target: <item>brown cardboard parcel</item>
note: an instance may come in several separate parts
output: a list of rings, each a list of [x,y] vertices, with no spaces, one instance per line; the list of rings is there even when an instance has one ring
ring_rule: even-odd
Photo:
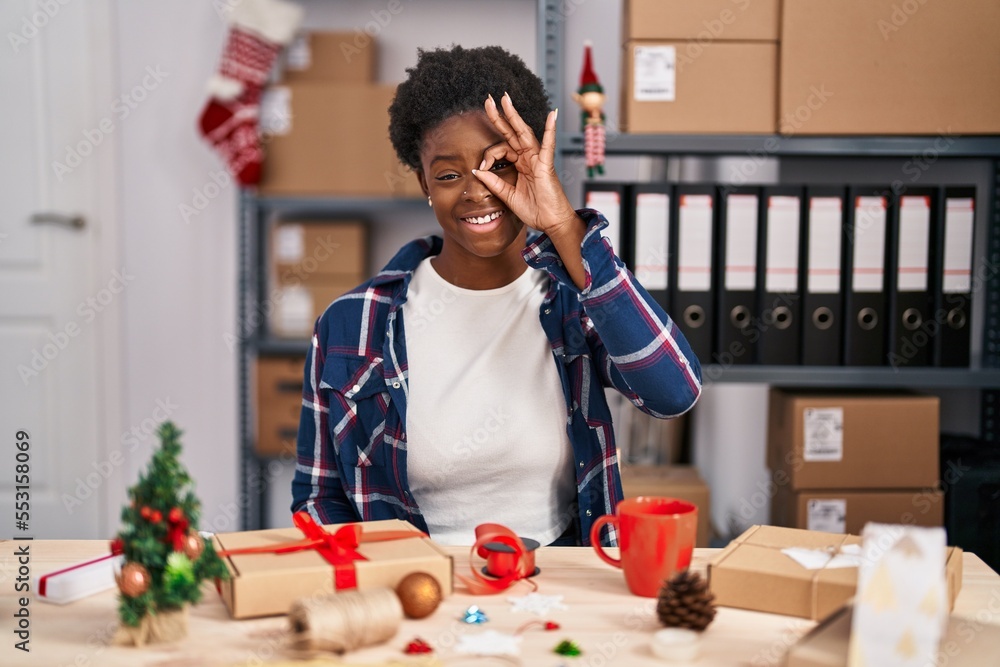
[[[688,466],[650,466],[630,465],[621,467],[621,479],[625,499],[640,496],[663,496],[676,498],[690,502],[698,507],[697,547],[708,547],[711,538],[710,493],[708,487],[695,468]]]
[[[759,0],[740,2],[727,0],[626,0],[624,10],[624,41],[640,39],[663,40],[677,40],[696,39],[702,41],[722,40],[729,41],[777,41],[779,33],[779,0]]]
[[[221,583],[221,596],[232,617],[237,619],[286,614],[296,599],[334,593],[334,568],[316,550],[305,550],[279,554],[239,554],[223,557],[231,578]],[[360,544],[356,550],[364,559],[355,561],[357,589],[362,590],[380,587],[395,588],[406,574],[419,571],[428,573],[439,582],[444,597],[452,593],[453,560],[409,523],[398,520],[364,522],[361,527],[365,533],[384,531],[413,531],[414,538]],[[217,550],[288,544],[301,540],[304,536],[297,528],[215,534],[214,538]],[[327,531],[334,532],[343,524],[325,526]]]
[[[334,300],[364,282],[363,275],[347,275],[313,276],[304,282],[285,285],[280,284],[273,290],[274,306],[269,324],[271,333],[278,337],[307,339],[311,336],[316,319],[321,315]]]
[[[388,138],[388,109],[395,92],[395,85],[302,82],[286,84],[288,108],[274,114],[288,117],[287,126],[269,135],[265,144],[266,157],[260,191],[266,195],[311,195],[338,194],[358,196],[417,197],[423,196],[414,174],[399,163]]]
[[[361,34],[365,42],[364,48],[358,48],[355,41],[359,39],[358,33],[344,32],[308,31],[299,33],[286,51],[283,76],[285,82],[317,82],[370,83],[375,81],[378,49],[376,41],[367,34]]]
[[[995,37],[1000,21],[1000,4],[994,0],[961,0],[957,2],[900,2],[896,0],[853,0],[846,2],[817,2],[813,0],[784,0],[782,11],[779,132],[802,134],[919,134],[940,135],[933,145],[934,153],[946,152],[953,135],[1000,133],[1000,41]]]
[[[926,664],[953,667],[979,667],[996,664],[1000,639],[1000,627],[954,616],[950,616],[940,644],[941,651],[935,656],[928,656]],[[819,624],[790,648],[786,656],[785,667],[848,667],[848,654],[853,608],[846,606]]]
[[[303,375],[305,360],[304,356],[280,357],[257,357],[256,368],[257,400],[256,404],[257,424],[255,451],[262,456],[277,456],[287,453],[294,454],[302,406]]]
[[[364,222],[351,220],[335,221],[312,221],[282,220],[273,227],[270,252],[273,271],[278,284],[291,284],[297,278],[304,282],[312,275],[348,275],[352,277],[365,274],[367,270],[367,228]]]
[[[695,42],[632,41],[625,45],[621,111],[622,130],[632,133],[771,133],[775,132],[777,88],[777,44],[761,42],[713,42],[702,44]]]
[[[837,533],[860,534],[865,524],[870,522],[935,527],[942,527],[944,518],[944,494],[935,488],[904,490],[792,491],[786,487],[779,490],[771,502],[771,523],[780,526]]]
[[[890,393],[837,393],[772,389],[769,398],[768,464],[779,487],[787,485],[794,489],[907,489],[936,487],[939,479],[939,401],[937,397]]]
[[[857,568],[807,570],[780,550],[787,547],[799,547],[818,550],[835,550],[845,545],[861,543],[861,537],[770,526],[753,526],[732,542],[708,564],[709,585],[718,605],[820,620],[844,605],[854,594],[857,584]],[[962,550],[949,546],[946,561],[946,575],[951,609],[961,588],[962,568]]]

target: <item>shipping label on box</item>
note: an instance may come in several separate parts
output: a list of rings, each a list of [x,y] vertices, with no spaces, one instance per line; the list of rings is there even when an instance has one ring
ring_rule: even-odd
[[[220,582],[220,594],[233,619],[287,614],[294,600],[332,594],[339,590],[354,588],[361,590],[379,587],[395,588],[406,575],[413,572],[425,572],[436,579],[445,597],[452,593],[453,560],[421,532],[408,523],[396,519],[352,524],[338,524],[320,527],[313,524],[304,530],[293,528],[215,534],[215,546],[222,556],[230,574],[230,580]],[[286,548],[303,542],[303,535],[320,528],[330,535],[349,540],[356,531],[360,536],[356,547],[348,543],[342,550],[353,554],[347,563],[334,566],[324,555],[321,546],[282,553],[226,553],[232,551]],[[296,516],[297,524],[305,520]]]

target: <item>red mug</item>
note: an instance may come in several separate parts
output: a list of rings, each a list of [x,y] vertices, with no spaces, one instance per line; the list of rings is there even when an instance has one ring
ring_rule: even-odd
[[[629,589],[635,595],[656,598],[664,581],[687,569],[691,563],[697,528],[697,506],[689,502],[667,497],[641,496],[618,502],[615,515],[603,515],[593,523],[590,536],[592,545],[600,558],[612,566],[622,569]],[[600,529],[606,524],[612,525],[617,529],[621,558],[616,560],[605,553],[600,544]]]

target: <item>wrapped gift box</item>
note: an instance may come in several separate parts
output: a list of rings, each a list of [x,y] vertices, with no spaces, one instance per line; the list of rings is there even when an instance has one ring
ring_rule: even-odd
[[[843,606],[855,593],[858,572],[856,567],[807,569],[781,551],[793,547],[837,553],[847,545],[860,545],[862,539],[856,536],[769,526],[753,526],[728,545],[708,566],[710,587],[719,605],[801,617],[816,620],[823,619]],[[949,594],[949,604],[952,609],[961,586],[962,568],[961,548],[949,548],[946,558],[946,572]]]
[[[326,533],[333,534],[347,525],[360,527],[361,541],[353,550],[359,557],[345,565],[334,566],[319,549],[309,548],[283,553],[240,553],[223,556],[230,574],[230,580],[219,582],[221,596],[232,617],[238,619],[287,614],[292,603],[298,599],[331,594],[349,587],[344,585],[345,571],[352,568],[357,590],[385,587],[394,588],[408,573],[425,571],[437,580],[445,597],[452,592],[453,560],[421,532],[405,521],[392,520],[324,526]],[[213,537],[217,551],[269,548],[279,549],[304,542],[303,530],[291,528],[217,534]],[[412,537],[380,541],[364,541],[389,531],[412,533]]]

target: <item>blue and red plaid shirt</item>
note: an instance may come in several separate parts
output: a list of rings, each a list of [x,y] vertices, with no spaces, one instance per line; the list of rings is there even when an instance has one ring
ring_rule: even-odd
[[[406,411],[408,395],[407,359],[401,310],[413,272],[423,259],[440,253],[443,240],[433,235],[406,244],[374,278],[334,301],[317,322],[305,366],[303,404],[298,437],[292,511],[306,510],[321,524],[401,518],[427,533],[427,526],[407,483]],[[550,281],[538,318],[550,342],[566,400],[567,431],[574,453],[577,495],[574,507],[581,543],[588,545],[591,525],[600,515],[612,513],[623,496],[611,416],[603,387],[614,387],[642,411],[659,418],[675,417],[692,408],[701,393],[701,368],[682,333],[622,263],[600,231],[609,224],[599,212],[585,208],[578,212],[588,227],[581,249],[587,278],[583,291],[575,286],[548,236],[533,236],[521,253],[530,268],[548,271]],[[601,541],[612,546],[618,544],[614,529],[607,528]]]

